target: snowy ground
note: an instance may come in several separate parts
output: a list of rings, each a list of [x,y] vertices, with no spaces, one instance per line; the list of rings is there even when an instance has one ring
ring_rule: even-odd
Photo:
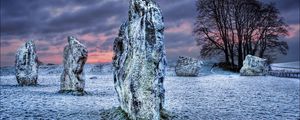
[[[174,113],[179,117],[176,119],[189,119],[193,120],[206,119],[235,119],[239,120],[244,119],[274,119],[283,120],[288,119],[295,120],[300,119],[300,97],[299,79],[284,78],[280,78],[268,76],[262,77],[244,77],[234,73],[226,72],[222,72],[222,70],[214,70],[213,73],[207,72],[209,69],[198,77],[175,77],[172,68],[168,68],[168,75],[164,83],[166,91],[165,109]],[[86,82],[86,91],[90,94],[85,96],[75,96],[58,94],[59,86],[59,68],[52,68],[45,66],[38,80],[39,85],[35,87],[19,87],[13,74],[6,74],[2,69],[0,85],[0,119],[65,119],[69,120],[74,119],[100,119],[100,113],[106,110],[119,105],[113,85],[113,79],[108,66],[87,67],[89,73]],[[97,79],[88,79],[92,77],[97,77]],[[94,74],[99,73],[99,75]]]
[[[298,60],[297,62],[293,62],[281,63],[276,63],[271,65],[272,69],[275,70],[282,70],[291,71],[295,71],[299,72],[300,70],[300,63]]]

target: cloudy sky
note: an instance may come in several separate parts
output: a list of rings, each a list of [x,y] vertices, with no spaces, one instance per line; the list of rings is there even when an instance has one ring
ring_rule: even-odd
[[[99,63],[110,62],[113,54],[112,49],[112,44],[114,39],[117,35],[119,27],[127,18],[128,4],[128,0],[1,0],[1,66],[14,65],[15,52],[26,40],[31,39],[35,40],[39,59],[45,63],[54,63],[58,64],[62,63],[62,54],[64,46],[67,44],[67,36],[75,36],[88,47],[89,53],[88,63]],[[196,0],[156,0],[160,5],[163,12],[166,27],[165,32],[165,43],[167,51],[167,57],[169,61],[175,61],[179,55],[195,57],[199,57],[199,48],[196,46],[192,31],[196,15],[196,9],[195,4]],[[289,43],[290,49],[288,55],[280,58],[277,62],[295,61],[299,61],[299,0],[266,0],[263,2],[275,2],[277,7],[280,11],[286,22],[290,27],[289,31],[290,35],[284,39]]]

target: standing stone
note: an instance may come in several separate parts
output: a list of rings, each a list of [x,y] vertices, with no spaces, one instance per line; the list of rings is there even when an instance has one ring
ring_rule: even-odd
[[[184,57],[180,56],[178,60],[176,65],[175,70],[177,76],[198,76],[199,72],[200,72],[201,66],[203,63],[199,60],[189,57]]]
[[[16,70],[16,77],[18,84],[23,86],[24,85],[26,86],[31,85],[35,85],[37,84],[38,74],[38,58],[36,52],[36,48],[34,43],[32,40],[28,40],[22,47],[18,49],[16,56],[15,64]]]
[[[74,93],[76,94],[83,95],[84,93],[85,81],[85,77],[83,69],[86,62],[88,56],[88,52],[86,47],[82,44],[74,37],[68,37],[68,44],[69,45],[65,46],[63,56],[64,60],[63,61],[64,68],[63,72],[61,76],[61,85],[60,92]]]
[[[268,65],[267,59],[263,59],[255,56],[249,55],[248,54],[243,62],[243,66],[240,71],[240,75],[245,76],[259,76],[266,75],[268,72],[270,68],[269,63]]]
[[[127,113],[129,118],[134,120],[139,119],[152,120],[156,120],[160,119],[160,113],[163,108],[164,98],[164,91],[163,82],[165,74],[166,61],[164,43],[163,44],[164,34],[163,36],[164,26],[163,19],[161,11],[158,5],[153,0],[130,0],[129,14],[129,18],[120,28],[118,37],[114,41],[114,53],[113,61],[115,90],[117,91],[118,97],[122,110]]]

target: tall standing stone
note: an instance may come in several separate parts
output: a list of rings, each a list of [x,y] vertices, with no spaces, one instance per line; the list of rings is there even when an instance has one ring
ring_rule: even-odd
[[[119,35],[114,42],[114,52],[115,54],[113,58],[114,74],[114,82],[118,97],[122,110],[126,112],[129,118],[134,120],[139,119],[147,119],[156,120],[160,119],[160,113],[163,107],[164,99],[164,91],[163,82],[165,74],[166,61],[164,43],[163,44],[164,34],[163,36],[164,26],[163,19],[161,11],[158,5],[153,0],[130,0],[129,15],[128,19],[121,27],[119,31]]]
[[[34,42],[31,40],[29,40],[23,45],[19,48],[16,54],[15,66],[16,70],[16,77],[18,84],[23,86],[23,85],[27,86],[28,85],[35,85],[37,84],[38,74],[38,58],[36,52],[36,48]]]
[[[70,36],[69,38],[68,36],[68,44],[69,45],[65,46],[63,56],[63,62],[64,68],[63,72],[61,76],[61,85],[60,92],[68,92],[75,93],[81,95],[84,93],[85,81],[85,77],[83,69],[87,59],[88,55],[88,51],[86,47],[82,44],[74,37]]]

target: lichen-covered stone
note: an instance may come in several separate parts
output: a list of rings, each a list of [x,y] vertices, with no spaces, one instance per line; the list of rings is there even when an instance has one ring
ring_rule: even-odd
[[[31,40],[29,40],[23,45],[19,48],[16,54],[15,66],[16,70],[16,77],[18,84],[23,86],[23,85],[27,86],[28,85],[35,85],[37,84],[38,74],[38,58],[36,52],[36,48],[34,42]]]
[[[156,120],[160,119],[160,112],[163,107],[164,99],[164,91],[163,82],[165,74],[166,61],[164,43],[163,44],[164,34],[163,36],[164,26],[163,19],[161,11],[158,5],[153,0],[130,0],[129,15],[128,21],[127,21],[120,27],[119,35],[114,42],[114,52],[115,54],[113,58],[114,76],[114,82],[118,97],[122,110],[126,112],[129,118],[134,120],[139,119],[152,120]]]
[[[64,68],[63,72],[61,76],[61,81],[60,92],[65,92],[70,93],[70,92],[74,93],[83,94],[84,93],[85,81],[84,69],[83,68],[86,62],[88,55],[88,51],[86,47],[82,44],[74,37],[68,37],[68,45],[64,47],[63,59],[64,57],[63,64]]]
[[[175,71],[177,76],[198,76],[199,73],[201,69],[201,65],[204,63],[201,61],[190,57],[186,57],[180,56],[175,67]]]
[[[270,69],[270,67],[267,61],[267,59],[263,59],[255,56],[249,55],[248,54],[243,62],[243,66],[240,70],[240,75],[245,76],[262,76],[267,74]]]

